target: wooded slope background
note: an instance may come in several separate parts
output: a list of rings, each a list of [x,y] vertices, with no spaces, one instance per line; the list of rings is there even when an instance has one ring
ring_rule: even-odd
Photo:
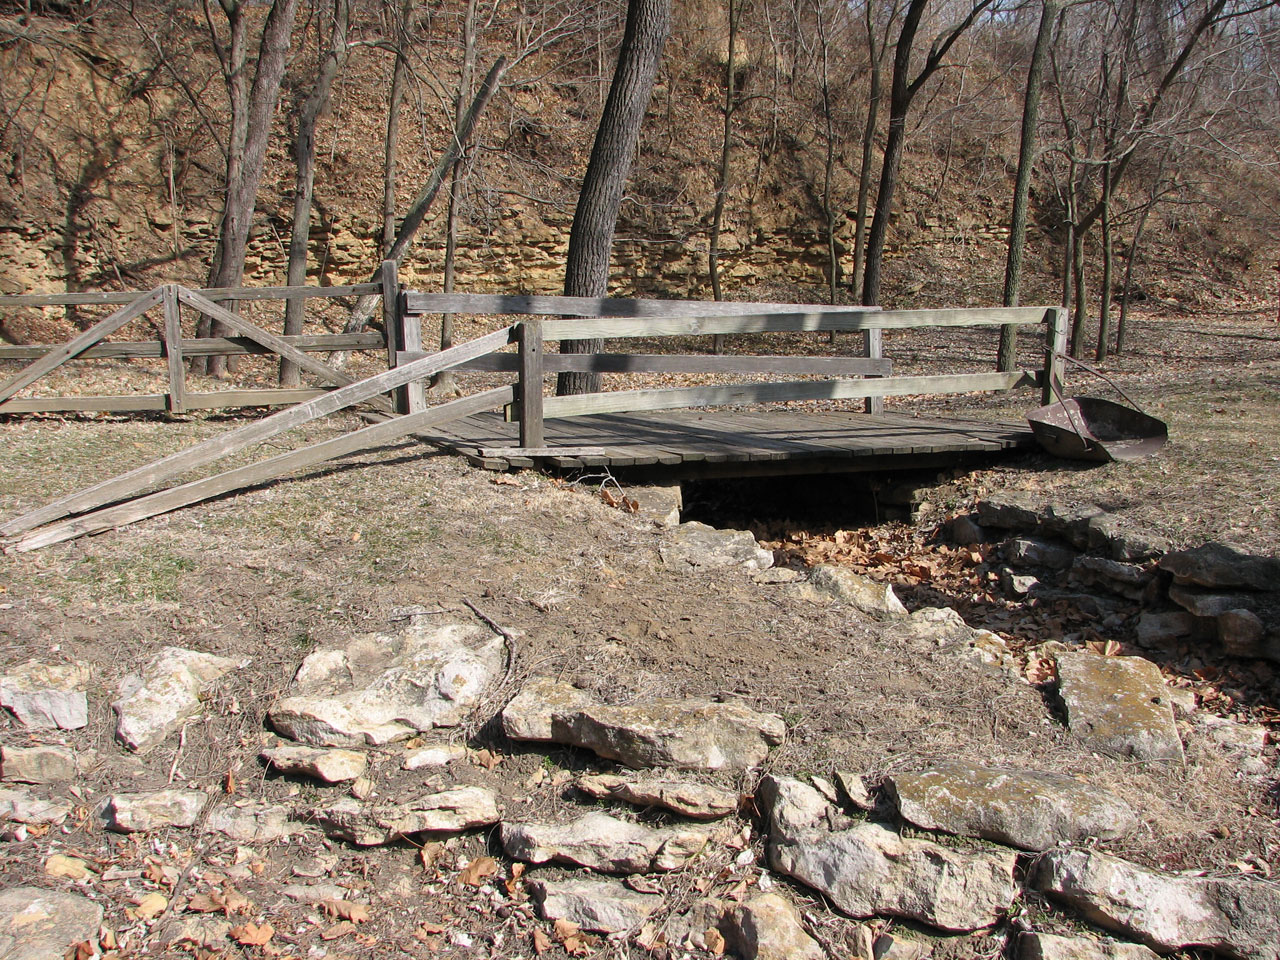
[[[1047,24],[1039,114],[1033,127],[1023,302],[1072,302],[1086,319],[1082,336],[1095,341],[1105,297],[1206,298],[1260,301],[1275,294],[1280,231],[1280,8],[1264,0],[1025,0],[689,0],[672,5],[672,25],[618,221],[609,291],[616,295],[857,302],[866,294],[863,268],[894,118],[902,150],[897,187],[885,210],[879,303],[904,307],[1001,303],[1028,74],[1042,20]],[[367,278],[449,142],[452,130],[492,64],[505,57],[505,73],[461,161],[451,169],[404,264],[405,281],[422,289],[555,293],[562,287],[569,226],[621,39],[626,0],[208,0],[3,3],[0,22],[0,293],[144,287],[167,280],[222,284],[285,282],[293,242],[296,279],[332,284]],[[5,340],[48,338],[54,317],[36,312],[2,317]]]

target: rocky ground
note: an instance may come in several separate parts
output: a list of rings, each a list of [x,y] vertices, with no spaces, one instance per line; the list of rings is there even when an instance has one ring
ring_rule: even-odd
[[[1275,331],[1253,324],[1257,366],[1178,406],[1179,368],[1164,395],[1176,440],[1160,461],[1062,472],[1038,457],[919,485],[910,522],[868,529],[731,532],[671,521],[669,491],[624,488],[641,510],[629,513],[611,480],[484,474],[408,443],[286,482],[93,538],[0,559],[0,824],[0,957],[503,957],[507,956],[1014,957],[1280,956],[1280,828],[1274,756],[1277,553],[1262,522],[1238,550],[1204,544],[1275,508],[1271,502],[1206,504],[1192,523],[1150,524],[1150,503],[1121,502],[1163,466],[1214,490],[1231,480],[1193,445],[1219,428],[1202,411],[1213,404],[1275,405]],[[225,428],[220,421],[8,420],[0,497],[4,517]],[[1241,485],[1266,493],[1278,434],[1261,430],[1224,451]]]

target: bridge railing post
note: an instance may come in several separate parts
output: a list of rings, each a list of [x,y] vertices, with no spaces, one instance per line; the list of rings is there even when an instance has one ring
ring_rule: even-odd
[[[520,445],[526,449],[545,446],[544,435],[543,387],[544,381],[543,344],[542,321],[537,317],[522,320],[517,326],[517,332],[520,363],[519,390]]]
[[[1052,307],[1047,310],[1045,319],[1046,331],[1045,364],[1041,383],[1042,392],[1041,399],[1042,405],[1047,405],[1055,402],[1063,397],[1065,365],[1063,357],[1067,349],[1067,310],[1062,307]]]

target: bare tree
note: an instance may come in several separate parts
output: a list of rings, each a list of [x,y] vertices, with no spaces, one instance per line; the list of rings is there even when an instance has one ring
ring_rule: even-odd
[[[670,25],[670,0],[629,0],[626,25],[614,75],[600,120],[572,224],[566,265],[565,296],[601,297],[607,294],[610,253],[623,193]],[[599,374],[561,373],[556,384],[559,395],[593,392],[599,390]],[[603,348],[602,340],[562,340],[561,353],[595,353]]]
[[[720,249],[719,245],[726,200],[729,189],[731,156],[733,140],[733,117],[735,106],[735,90],[737,67],[736,52],[742,5],[742,0],[728,0],[728,41],[725,71],[725,94],[723,104],[723,121],[722,140],[719,163],[716,176],[715,195],[708,250],[708,267],[714,300],[719,301],[723,299],[718,264]],[[713,351],[718,354],[724,352],[724,335],[714,335],[713,340]]]

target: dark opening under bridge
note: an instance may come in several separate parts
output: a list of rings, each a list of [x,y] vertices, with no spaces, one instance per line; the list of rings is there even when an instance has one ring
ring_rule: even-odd
[[[419,293],[399,291],[391,263],[382,276],[388,371],[355,382],[316,360],[308,363],[337,388],[0,523],[6,549],[27,550],[116,527],[274,479],[299,470],[414,435],[453,451],[486,468],[677,468],[686,476],[735,476],[893,469],[951,464],[964,454],[1001,452],[1030,444],[1030,432],[1020,425],[919,417],[883,412],[883,397],[958,394],[1037,387],[1044,403],[1061,394],[1064,311],[1056,307],[897,311],[835,306]],[[1040,326],[1044,332],[1045,360],[1041,368],[899,377],[881,348],[883,330],[1000,326]],[[864,357],[757,356],[654,353],[547,354],[545,342],[602,338],[615,342],[723,334],[759,334],[823,331],[863,334]],[[186,483],[172,484],[178,477],[337,411],[377,400],[390,391],[394,413],[372,415],[376,422],[340,436]],[[548,376],[562,372],[677,374],[762,379],[702,385],[615,390],[562,397],[545,396]],[[422,351],[421,319],[426,314],[466,314],[518,316],[510,326],[436,353]],[[429,406],[425,382],[447,370],[516,375],[514,382]],[[797,408],[799,402],[865,400],[866,413]],[[92,346],[91,338],[82,337],[67,357]],[[778,411],[757,408],[779,403],[792,405]],[[251,327],[248,333],[262,343],[269,339]]]

